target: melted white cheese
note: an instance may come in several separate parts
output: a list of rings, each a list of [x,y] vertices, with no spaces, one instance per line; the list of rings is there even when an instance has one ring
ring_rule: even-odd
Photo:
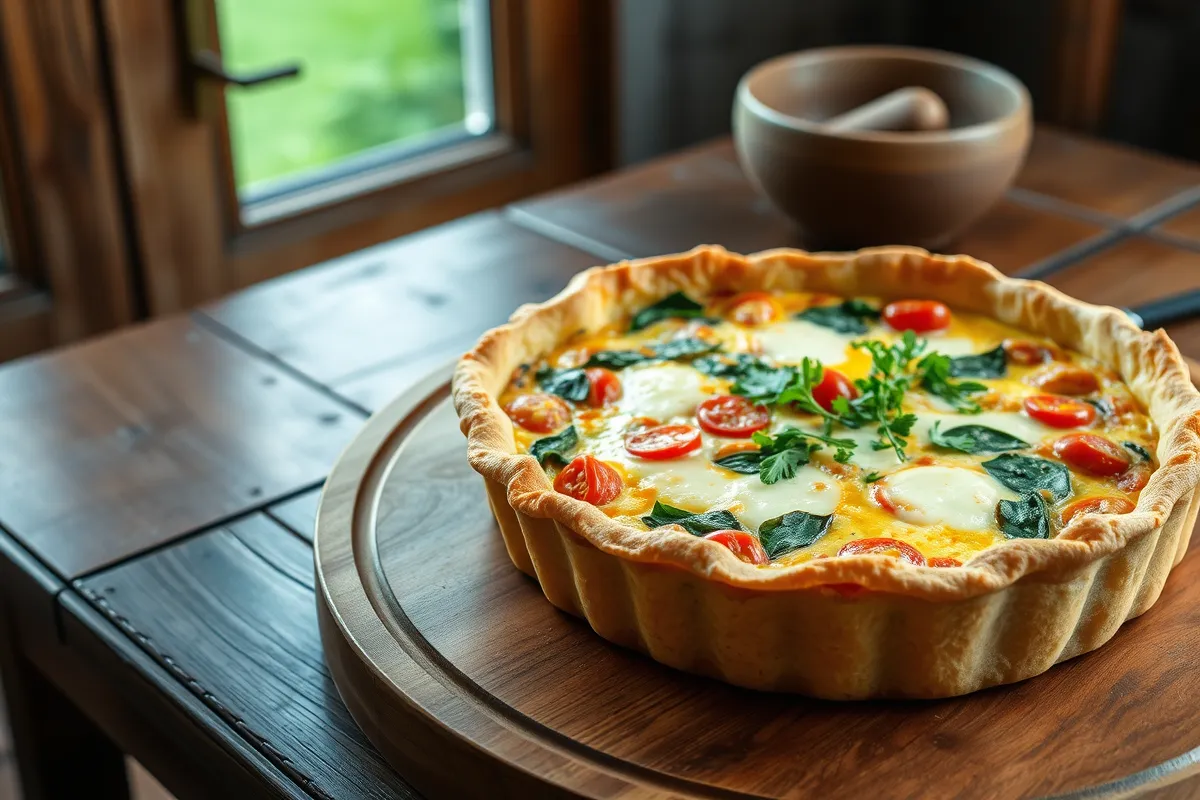
[[[792,319],[765,326],[757,331],[757,339],[767,357],[783,363],[799,363],[806,357],[818,360],[828,366],[836,366],[847,361],[849,344],[860,337],[839,333],[828,328],[798,319]]]
[[[972,340],[968,338],[952,337],[943,337],[936,334],[923,334],[928,342],[927,352],[935,352],[951,357],[975,354],[991,348],[977,349],[978,345]]]
[[[995,527],[995,508],[1000,499],[1016,499],[1014,495],[985,474],[964,468],[947,466],[918,466],[899,471],[885,478],[881,485],[887,497],[896,507],[896,516],[903,521],[926,525],[941,523],[962,530],[987,530]]]
[[[697,405],[711,395],[703,391],[703,376],[692,367],[674,363],[663,363],[627,369],[622,376],[623,395],[618,407],[635,416],[651,417],[664,423],[676,418],[692,416]]]

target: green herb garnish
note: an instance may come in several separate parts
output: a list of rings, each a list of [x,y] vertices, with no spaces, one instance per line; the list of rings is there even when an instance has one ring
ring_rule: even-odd
[[[794,511],[763,522],[758,531],[758,536],[768,556],[773,560],[801,548],[810,546],[828,531],[832,517],[815,515],[802,511]]]
[[[713,463],[726,469],[743,474],[759,474],[764,456],[760,450],[747,450],[734,453],[724,457],[716,459]]]
[[[1152,457],[1149,451],[1144,447],[1133,442],[1122,442],[1123,446],[1138,456],[1141,461],[1146,462],[1152,461]]]
[[[693,337],[676,339],[653,346],[652,350],[656,358],[664,360],[683,360],[713,352],[720,347],[720,343],[712,343]]]
[[[538,462],[544,466],[547,460],[553,458],[558,460],[565,464],[570,460],[570,456],[578,446],[579,442],[577,433],[574,426],[570,426],[559,433],[538,439],[532,443],[529,452]]]
[[[881,314],[879,310],[862,301],[851,299],[835,305],[809,308],[795,315],[798,318],[842,333],[855,334],[863,334],[869,330],[865,320],[878,320]]]
[[[763,484],[773,484],[779,481],[792,478],[799,467],[809,463],[813,453],[821,449],[823,444],[835,447],[835,460],[843,464],[850,459],[856,443],[850,439],[841,439],[788,427],[772,436],[760,431],[754,433],[753,440],[759,447],[759,474]]]
[[[980,425],[963,425],[941,431],[939,421],[934,423],[929,432],[931,442],[938,446],[971,454],[1001,452],[1029,448],[1029,444],[1020,439],[998,430]]]
[[[583,369],[579,368],[557,370],[546,367],[537,371],[537,380],[545,391],[573,402],[583,402],[587,400],[590,392],[590,383]]]
[[[1049,491],[1056,500],[1062,500],[1070,494],[1071,488],[1069,471],[1063,464],[1036,457],[1011,454],[1006,454],[981,464],[985,471],[1003,485],[1012,490],[1024,495],[1035,493],[1041,490]]]
[[[678,524],[693,535],[702,536],[720,530],[744,530],[744,528],[729,510],[717,510],[696,514],[656,501],[650,514],[641,518],[649,528],[656,528],[670,524]]]
[[[1009,538],[1048,539],[1050,531],[1049,513],[1045,497],[1040,492],[1034,491],[1015,501],[1005,500],[998,501],[997,514],[1002,532]]]
[[[862,477],[863,482],[867,484],[873,483],[885,477],[880,473],[872,471],[873,472],[868,473]]]
[[[949,375],[953,377],[998,378],[1005,377],[1007,370],[1007,359],[1003,346],[998,346],[992,350],[979,354],[954,357],[950,359]]]
[[[962,413],[978,413],[981,409],[979,405],[970,399],[969,395],[987,390],[986,386],[978,382],[962,381],[956,383],[950,380],[952,376],[950,357],[937,353],[930,353],[921,359],[917,366],[922,388],[947,402]]]
[[[654,323],[665,319],[674,318],[692,319],[704,316],[703,311],[703,305],[693,300],[682,292],[676,292],[643,309],[633,316],[630,325],[630,331],[638,331]]]

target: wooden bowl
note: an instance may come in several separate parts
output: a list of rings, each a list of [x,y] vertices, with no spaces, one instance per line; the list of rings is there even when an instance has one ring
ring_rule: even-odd
[[[747,173],[765,195],[799,226],[809,248],[846,249],[885,244],[912,244],[936,250],[981,215],[1005,192],[1023,161],[1031,135],[1030,100],[1026,88],[1011,74],[985,62],[941,51],[885,46],[857,46],[816,49],[779,57],[759,65],[743,77],[736,92],[733,125],[738,152]],[[942,97],[950,112],[950,128],[937,131],[831,131],[822,122],[897,89],[910,86],[926,87]]]

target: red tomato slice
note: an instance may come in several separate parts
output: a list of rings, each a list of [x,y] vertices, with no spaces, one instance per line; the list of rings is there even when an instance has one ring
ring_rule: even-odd
[[[1132,501],[1124,497],[1114,496],[1093,496],[1083,498],[1073,502],[1064,509],[1061,514],[1062,523],[1066,525],[1075,517],[1082,514],[1101,513],[1123,514],[1132,511],[1135,505]]]
[[[764,548],[757,538],[747,532],[735,530],[720,530],[704,535],[705,539],[717,542],[730,550],[741,561],[756,565],[765,565],[769,563],[769,558]]]
[[[1044,363],[1052,359],[1053,355],[1047,347],[1033,342],[1023,340],[1005,339],[1002,344],[1009,363],[1025,366],[1030,366]]]
[[[895,514],[897,510],[896,506],[887,495],[885,487],[880,483],[876,482],[871,484],[869,491],[869,495],[872,500],[884,510],[890,513]]]
[[[947,306],[939,302],[927,300],[900,300],[888,304],[882,311],[883,319],[894,329],[898,331],[912,330],[915,334],[944,329],[950,325],[951,313]]]
[[[1069,465],[1082,471],[1097,476],[1107,476],[1116,475],[1126,471],[1130,466],[1131,458],[1121,446],[1104,437],[1083,433],[1072,433],[1055,440],[1053,444],[1053,453]]]
[[[962,566],[962,562],[957,559],[950,557],[933,557],[928,559],[928,566],[933,567],[945,568],[958,567]]]
[[[553,395],[537,393],[518,396],[504,408],[512,420],[526,430],[537,433],[550,433],[567,425],[571,418],[571,410],[563,400]]]
[[[1066,364],[1054,363],[1042,368],[1024,380],[1030,384],[1053,394],[1078,396],[1092,393],[1100,389],[1100,379],[1094,372],[1080,367]]]
[[[727,395],[722,395],[706,399],[697,408],[697,419],[701,428],[708,433],[728,438],[747,438],[755,432],[764,428],[770,423],[770,412],[766,407],[754,404],[744,397]]]
[[[1129,492],[1136,492],[1142,490],[1148,482],[1152,469],[1149,465],[1143,462],[1134,465],[1127,470],[1118,478],[1117,485],[1121,490]]]
[[[755,291],[743,293],[734,297],[729,304],[729,315],[732,320],[740,324],[750,326],[766,324],[782,317],[782,310],[778,302],[771,294],[766,292]]]
[[[919,551],[907,543],[891,538],[868,538],[848,542],[839,549],[837,556],[845,556],[865,554],[883,554],[899,558],[907,563],[919,566],[924,566],[928,563]]]
[[[1088,403],[1055,395],[1033,395],[1025,398],[1023,402],[1024,409],[1029,416],[1051,427],[1062,428],[1082,427],[1091,423],[1096,419],[1096,409]]]
[[[585,375],[589,383],[589,391],[588,404],[593,407],[601,407],[617,400],[622,396],[622,387],[620,379],[613,371],[605,368],[596,367],[585,369]]]
[[[625,441],[626,450],[632,455],[651,460],[667,460],[677,458],[699,449],[701,445],[701,432],[691,425],[673,424],[650,428],[627,435]]]
[[[858,397],[859,392],[852,382],[843,374],[835,370],[825,368],[820,382],[813,387],[812,392],[814,400],[827,411],[832,411],[833,400],[839,396],[851,399]]]
[[[620,473],[614,468],[590,455],[583,455],[577,457],[560,472],[553,483],[556,491],[597,506],[611,502],[619,495],[623,487],[623,483]]]

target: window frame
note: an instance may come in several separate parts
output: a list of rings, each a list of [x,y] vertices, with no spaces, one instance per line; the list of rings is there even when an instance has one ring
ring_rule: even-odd
[[[489,0],[495,119],[492,132],[401,162],[395,180],[348,198],[338,199],[253,225],[244,224],[240,217],[222,85],[206,82],[197,87],[198,115],[192,116],[180,96],[190,90],[184,60],[187,50],[218,49],[215,0],[182,0],[145,4],[98,0],[112,41],[109,47],[126,162],[129,166],[135,235],[150,313],[158,314],[190,307],[248,284],[400,236],[406,233],[586,177],[611,166],[613,158],[612,0]],[[175,47],[162,46],[165,35]]]

